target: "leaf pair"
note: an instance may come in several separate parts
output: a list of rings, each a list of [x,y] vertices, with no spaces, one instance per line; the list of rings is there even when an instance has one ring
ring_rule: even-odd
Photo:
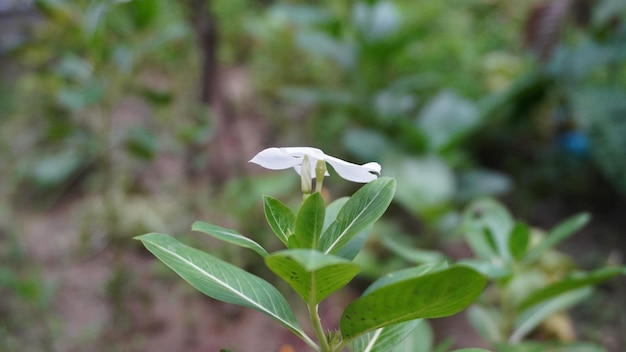
[[[343,248],[381,217],[393,199],[396,183],[394,179],[386,177],[381,177],[367,184],[360,189],[351,197],[341,203],[341,208],[330,223],[327,220],[326,208],[322,196],[318,193],[314,193],[305,200],[296,216],[291,210],[280,201],[270,197],[264,196],[264,208],[267,221],[276,236],[290,249],[302,248],[318,250],[326,254],[338,254],[352,260],[356,254],[352,247],[348,252]]]

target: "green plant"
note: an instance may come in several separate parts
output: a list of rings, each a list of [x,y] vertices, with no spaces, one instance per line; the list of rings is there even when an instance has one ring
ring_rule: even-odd
[[[39,0],[32,4],[42,16],[33,22],[30,34],[20,45],[12,49],[10,58],[18,62],[15,87],[10,94],[13,101],[37,103],[17,103],[2,122],[2,139],[12,141],[0,156],[6,158],[18,186],[33,185],[35,189],[53,193],[65,190],[70,184],[91,171],[109,172],[113,168],[118,169],[103,178],[110,180],[129,173],[130,162],[113,161],[112,153],[120,151],[134,161],[151,160],[157,152],[155,141],[162,125],[163,130],[178,131],[165,120],[138,125],[139,114],[133,113],[133,123],[126,116],[120,120],[119,107],[130,98],[137,99],[135,104],[156,112],[167,107],[174,108],[176,76],[181,73],[170,64],[186,56],[188,29],[179,5],[159,0],[133,1],[61,1]]]
[[[506,23],[516,23],[495,35],[486,25],[475,23],[472,16],[489,17],[491,26],[511,14],[502,4],[479,5],[475,2],[441,2],[416,5],[410,1],[381,1],[329,2],[321,4],[275,4],[253,23],[259,46],[257,82],[270,101],[280,99],[307,118],[307,137],[323,145],[336,146],[338,139],[345,151],[360,160],[379,160],[386,165],[386,174],[397,179],[399,190],[396,195],[397,202],[432,227],[459,201],[466,201],[475,195],[498,195],[510,189],[508,178],[502,174],[476,166],[465,142],[487,122],[482,100],[479,104],[469,97],[483,96],[488,90],[483,81],[483,59],[477,53],[507,58],[515,56],[493,43],[501,43],[513,33],[520,19]],[[521,60],[507,59],[497,65],[506,67],[507,72],[499,74],[498,80],[508,82],[522,67]],[[469,54],[465,51],[470,40],[466,35],[471,37],[472,47]],[[288,124],[281,123],[280,128],[289,128]],[[294,60],[299,62],[298,66],[290,65]]]
[[[528,335],[557,314],[581,302],[591,294],[591,287],[616,276],[626,274],[626,266],[609,266],[591,271],[577,270],[571,260],[564,254],[553,248],[572,235],[589,221],[589,214],[583,213],[569,218],[546,233],[530,227],[523,222],[514,220],[508,211],[495,200],[483,199],[472,203],[463,214],[462,228],[466,241],[474,253],[475,258],[459,261],[487,275],[493,283],[485,292],[480,300],[468,310],[470,322],[479,333],[500,351],[546,350],[551,343],[537,344],[527,340]],[[575,342],[561,345],[564,350],[574,350],[584,344]],[[602,350],[599,346],[591,350]]]
[[[150,233],[137,237],[152,253],[197,289],[214,299],[255,309],[271,317],[301,339],[314,351],[340,351],[346,348],[356,351],[390,351],[410,334],[421,319],[449,316],[463,310],[480,294],[486,283],[486,277],[467,266],[443,263],[415,267],[388,274],[371,284],[363,294],[348,305],[341,316],[339,331],[325,331],[318,310],[320,302],[350,282],[361,269],[353,260],[366,242],[371,226],[381,217],[392,200],[395,190],[395,180],[387,177],[376,178],[381,168],[377,163],[357,165],[329,156],[314,148],[268,148],[250,161],[272,169],[284,169],[293,167],[301,174],[303,199],[300,209],[295,213],[280,201],[268,196],[263,197],[265,215],[270,227],[287,249],[270,253],[256,242],[234,230],[202,222],[195,222],[192,229],[251,250],[263,258],[266,266],[294,290],[307,308],[316,339],[311,338],[298,322],[285,297],[269,282],[207,253],[182,244],[172,236],[161,233]],[[327,206],[320,192],[328,164],[341,176],[356,182],[368,182],[351,197],[338,199]]]

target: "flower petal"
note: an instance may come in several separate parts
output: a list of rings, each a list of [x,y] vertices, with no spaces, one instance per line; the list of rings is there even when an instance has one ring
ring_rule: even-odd
[[[317,148],[309,147],[284,147],[282,148],[278,148],[282,151],[290,155],[298,157],[303,157],[305,154],[308,155],[310,160],[314,166],[317,160],[323,160],[326,156],[323,151]]]
[[[273,170],[277,170],[286,169],[301,164],[304,154],[297,156],[292,155],[284,150],[285,148],[280,148],[272,147],[264,150],[260,152],[252,158],[249,162],[257,164],[265,168]]]
[[[366,183],[376,179],[381,170],[380,164],[372,162],[362,165],[355,164],[330,156],[326,155],[325,159],[341,177],[347,180],[355,182]]]

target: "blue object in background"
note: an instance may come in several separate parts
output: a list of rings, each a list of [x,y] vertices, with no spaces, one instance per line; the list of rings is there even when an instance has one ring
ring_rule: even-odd
[[[558,147],[569,155],[580,157],[587,157],[589,154],[590,143],[589,139],[585,133],[576,130],[572,130],[560,134],[557,138]]]

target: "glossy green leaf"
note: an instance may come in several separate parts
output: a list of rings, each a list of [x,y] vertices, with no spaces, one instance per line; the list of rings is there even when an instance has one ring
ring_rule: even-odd
[[[587,213],[582,213],[571,217],[562,222],[550,231],[546,238],[542,240],[539,244],[530,249],[527,255],[524,259],[524,262],[529,263],[536,260],[547,250],[553,247],[572,235],[589,222],[591,216]]]
[[[303,202],[295,220],[295,231],[294,235],[300,248],[317,249],[322,231],[325,217],[325,204],[323,198],[319,192],[316,192],[311,195]]]
[[[360,336],[350,343],[351,350],[355,352],[385,352],[392,351],[396,346],[407,338],[415,329],[422,319],[418,319],[382,327],[369,333]]]
[[[435,272],[429,272],[421,276],[391,282],[370,291],[349,304],[341,317],[340,326],[343,337],[349,339],[387,325],[399,323],[420,318],[434,318],[443,317],[455,314],[464,309],[475,300],[484,288],[487,282],[487,278],[474,270],[463,266],[452,266],[446,269]]]
[[[269,255],[263,247],[254,241],[240,234],[236,231],[231,229],[227,229],[219,226],[199,221],[195,221],[192,226],[192,230],[204,233],[216,238],[242,247],[251,249],[263,257],[265,257]]]
[[[380,177],[364,186],[355,193],[344,205],[339,212],[336,219],[322,235],[320,243],[320,250],[326,253],[337,253],[351,240],[362,231],[379,219],[386,210],[394,196],[396,183],[394,179],[387,177]]]
[[[343,258],[331,255],[325,255],[319,251],[306,249],[291,249],[273,253],[265,259],[266,265],[275,273],[289,284],[306,302],[316,304],[318,303],[337,290],[345,286],[360,270],[358,265]]]
[[[264,208],[265,216],[270,227],[276,235],[285,246],[288,246],[288,238],[295,232],[295,215],[288,207],[278,200],[268,196],[263,196]]]
[[[601,268],[589,273],[576,273],[571,275],[540,290],[534,292],[519,304],[518,310],[522,311],[538,303],[569,291],[578,289],[587,286],[595,285],[607,280],[618,275],[626,275],[626,267],[608,267],[606,268]]]
[[[266,281],[237,267],[201,251],[183,244],[170,235],[159,233],[149,233],[135,238],[142,242],[148,250],[195,288],[210,297],[223,302],[244,306],[257,310],[271,317],[305,340],[310,340],[303,332],[285,298],[280,294],[276,288]]]
[[[463,349],[460,349],[452,351],[453,352],[490,352],[490,351],[485,349],[479,348],[467,348]]]
[[[369,237],[372,230],[372,226],[368,226],[354,237],[335,254],[341,257],[352,260],[356,257],[363,248]],[[334,222],[339,212],[343,206],[348,201],[349,197],[343,197],[334,201],[326,207],[326,215],[323,230],[324,231]]]
[[[542,302],[533,306],[529,309],[525,310],[516,320],[514,324],[514,330],[509,338],[509,342],[514,343],[520,342],[524,337],[538,326],[549,316],[555,313],[569,308],[587,298],[592,292],[591,287],[584,287],[577,290],[567,292],[548,300]]]
[[[419,277],[431,272],[440,271],[448,267],[448,262],[439,262],[441,263],[425,264],[413,267],[403,269],[384,275],[374,282],[364,291],[363,296],[379,288],[398,282]]]

